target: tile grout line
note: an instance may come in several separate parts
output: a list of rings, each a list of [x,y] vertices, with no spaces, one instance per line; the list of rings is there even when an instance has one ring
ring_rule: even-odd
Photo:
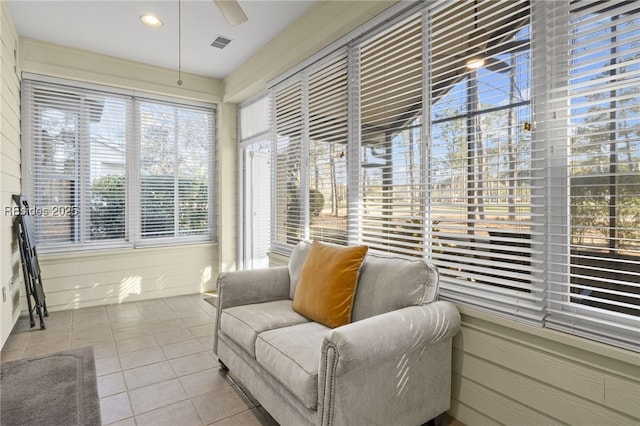
[[[208,342],[211,336],[208,329],[215,320],[214,313],[202,306],[205,302],[203,297],[179,297],[175,299],[154,299],[147,304],[133,302],[131,310],[121,305],[108,305],[96,307],[87,307],[87,310],[68,310],[69,318],[63,328],[56,328],[55,332],[67,335],[71,347],[76,343],[86,339],[92,345],[90,335],[74,338],[74,330],[88,321],[105,322],[106,331],[99,340],[109,343],[108,355],[95,360],[106,359],[102,373],[98,378],[115,375],[105,386],[123,391],[101,397],[100,401],[113,397],[120,397],[112,401],[122,404],[123,413],[131,415],[108,424],[130,421],[137,424],[138,417],[174,404],[183,404],[186,409],[195,414],[202,425],[214,424],[247,412],[254,412],[256,418],[262,423],[263,416],[254,402],[238,384],[230,376],[226,376],[223,385],[233,389],[245,404],[240,412],[223,416],[211,423],[206,423],[202,413],[196,407],[193,399],[210,392],[215,392],[216,387],[209,389],[204,393],[199,390],[197,382],[193,383],[197,394],[192,398],[184,382],[185,378],[207,370],[216,371],[215,357]],[[175,387],[184,394],[169,404],[138,413],[134,411],[132,392],[145,387],[157,385],[172,381],[179,386]],[[125,372],[166,362],[172,377],[164,377],[160,381],[133,389],[127,380]],[[147,349],[158,349],[159,360],[151,362],[143,359],[141,366],[134,362],[126,369],[122,357],[135,352],[143,354]],[[187,367],[183,368],[184,374],[180,375],[178,371],[179,359],[193,357],[203,363],[193,371]],[[135,340],[143,336],[151,346],[127,351],[127,344],[118,343],[131,338],[132,347],[136,347]],[[17,346],[20,358],[24,357],[30,340],[37,336],[29,333]],[[168,329],[153,327],[162,317],[163,311],[170,312],[167,325]],[[140,329],[143,334],[117,339],[118,330],[129,329],[133,333]],[[179,350],[180,343],[189,341],[193,343],[193,347],[189,348],[183,353]],[[129,327],[125,319],[143,316],[148,315],[147,319],[139,322],[132,321]],[[165,344],[161,344],[160,337],[164,333],[168,333]],[[164,348],[169,344],[171,349],[170,357]],[[130,316],[127,312],[137,312]],[[124,321],[115,327],[118,321]],[[121,386],[117,380],[123,381]],[[126,393],[126,398],[121,394]]]

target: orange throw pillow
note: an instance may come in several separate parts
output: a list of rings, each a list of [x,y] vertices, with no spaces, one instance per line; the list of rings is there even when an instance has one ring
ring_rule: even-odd
[[[294,295],[292,307],[295,311],[312,320],[333,328],[350,323],[353,305],[360,268],[368,250],[368,246],[361,246],[345,247],[325,244],[314,241],[307,257],[301,269],[300,278]]]

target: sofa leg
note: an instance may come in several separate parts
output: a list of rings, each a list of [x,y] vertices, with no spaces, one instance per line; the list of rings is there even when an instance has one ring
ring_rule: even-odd
[[[219,370],[221,372],[225,373],[229,371],[229,368],[219,359],[218,361],[220,365]]]

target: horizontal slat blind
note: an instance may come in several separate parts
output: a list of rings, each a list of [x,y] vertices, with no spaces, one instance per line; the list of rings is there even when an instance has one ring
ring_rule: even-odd
[[[330,62],[311,72],[308,78],[309,92],[309,214],[310,238],[321,241],[343,244],[347,243],[347,155],[348,129],[347,75],[347,62],[345,54],[333,58]]]
[[[47,247],[78,245],[88,245],[100,242],[123,241],[127,239],[126,176],[126,141],[132,128],[129,118],[132,102],[128,97],[93,90],[62,86],[24,79],[23,84],[23,108],[25,112],[24,132],[29,141],[30,164],[33,175],[29,177],[32,196],[29,200],[33,209],[38,244]]]
[[[555,223],[567,223],[564,232],[569,242],[550,249],[567,255],[556,259],[569,259],[569,265],[550,282],[549,313],[548,324],[552,327],[608,341],[638,350],[640,338],[640,93],[640,4],[633,2],[570,1],[569,43],[563,47],[569,58],[568,75],[562,93],[567,95],[562,104],[570,106],[568,111],[558,110],[557,115],[568,115],[567,145],[558,150],[566,164],[569,183],[569,209],[553,206],[553,210],[568,216],[551,218]]]
[[[275,134],[275,162],[274,169],[275,189],[274,200],[275,204],[273,221],[274,225],[272,241],[275,250],[287,252],[294,245],[303,239],[303,219],[302,192],[303,185],[301,168],[302,136],[303,115],[302,110],[302,86],[299,80],[284,87],[274,89],[272,93],[274,109]]]
[[[248,103],[241,105],[239,108],[239,135],[240,142],[246,141],[257,136],[266,134],[269,130],[269,98],[266,94]]]
[[[430,43],[432,50],[429,78],[431,82],[431,168],[429,192],[431,227],[429,236],[433,262],[439,267],[443,285],[442,295],[450,300],[541,324],[544,317],[544,284],[539,273],[544,267],[536,254],[544,249],[533,233],[533,225],[538,218],[533,212],[544,201],[536,195],[535,188],[544,185],[542,179],[536,180],[533,173],[535,149],[527,123],[531,123],[530,90],[530,6],[528,1],[494,2],[479,1],[452,3],[433,9],[430,15]]]
[[[367,41],[360,48],[360,189],[360,237],[362,242],[375,250],[414,256],[423,256],[424,198],[424,191],[422,123],[422,26],[420,14]]]
[[[215,115],[213,106],[176,102],[152,97],[144,98],[131,91],[39,76],[24,77],[22,84],[24,171],[23,175],[25,192],[34,210],[37,240],[41,248],[47,251],[90,249],[95,247],[149,245],[170,242],[210,240],[213,236],[211,215],[213,198],[210,192],[213,167]]]
[[[178,106],[163,102],[143,100],[138,102],[140,145],[140,195],[141,217],[141,238],[175,237],[193,235],[209,235],[209,193],[208,192],[209,170],[212,154],[213,117],[211,112],[193,107]]]
[[[442,0],[423,4],[422,16],[408,17],[414,8],[349,40],[348,129],[349,242],[368,244],[372,250],[425,258],[439,266],[442,297],[458,304],[637,350],[640,339],[640,209],[640,90],[640,8],[636,2],[579,1],[533,2],[527,0],[450,2]],[[306,171],[307,137],[313,137],[316,116],[306,107],[318,96],[334,96],[329,88],[317,91],[305,85],[311,74],[301,72],[300,108],[285,108],[275,117],[282,150],[293,151],[283,127],[295,121],[302,145],[300,159],[276,171],[276,180],[283,189],[301,163],[300,181],[314,183],[315,157]],[[299,211],[297,235],[305,235],[308,212]],[[300,204],[280,201],[280,214]],[[286,92],[279,88],[277,101],[285,106]],[[308,200],[305,185],[300,185],[300,199]],[[339,112],[339,107],[325,101],[326,107]]]

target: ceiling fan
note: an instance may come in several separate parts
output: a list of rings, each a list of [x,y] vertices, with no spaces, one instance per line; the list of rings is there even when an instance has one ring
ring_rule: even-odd
[[[440,81],[435,83],[433,88],[432,97],[434,103],[446,95],[450,89],[465,78],[469,71],[482,67],[486,68],[494,72],[509,73],[512,67],[497,57],[498,55],[510,52],[518,52],[529,48],[529,39],[513,40],[513,36],[517,33],[518,29],[527,24],[529,17],[525,13],[521,13],[494,24],[497,30],[485,35],[486,29],[474,29],[469,35],[468,40],[485,40],[474,47],[470,46],[463,52],[454,56],[457,60],[455,65],[450,68],[443,76]]]
[[[462,55],[456,55],[457,58],[464,60],[467,69],[476,69],[484,67],[494,72],[498,72],[505,73],[509,72],[510,66],[506,63],[495,57],[495,55],[507,52],[515,52],[527,49],[529,45],[529,40],[512,40],[513,37],[521,27],[525,26],[529,21],[529,17],[526,11],[523,10],[513,15],[509,15],[498,21],[490,24],[496,30],[489,34],[486,34],[487,28],[479,29],[477,21],[479,16],[478,5],[478,0],[474,0],[473,21],[473,30],[469,35],[468,40],[480,40],[484,39],[484,43],[469,49]]]
[[[232,26],[238,25],[248,20],[248,18],[239,4],[237,0],[213,0],[215,4],[218,8],[229,25]],[[182,20],[181,17],[181,0],[178,0],[178,77],[177,83],[179,87],[183,84],[182,77],[182,45],[181,38],[182,34],[181,25]]]
[[[498,29],[490,34],[484,35],[485,30],[479,31],[476,27],[470,35],[468,39],[480,39],[485,38],[484,43],[469,50],[464,54],[456,55],[456,58],[464,61],[467,69],[475,69],[484,67],[494,72],[508,73],[511,66],[494,56],[508,52],[516,52],[528,49],[531,42],[527,39],[515,40],[510,40],[519,29],[528,23],[528,16],[521,17],[511,18],[511,22],[505,24],[501,23],[497,25]]]
[[[494,72],[509,73],[511,66],[505,62],[493,56],[495,54],[510,52],[516,52],[527,49],[529,45],[529,40],[517,40],[508,43],[504,43],[498,47],[500,50],[496,49],[492,49],[486,44],[482,47],[474,49],[472,55],[466,58],[459,56],[461,59],[465,59],[466,68],[473,69],[484,67]]]
[[[216,5],[229,25],[232,26],[238,25],[248,20],[248,18],[239,4],[237,0],[213,0]]]

